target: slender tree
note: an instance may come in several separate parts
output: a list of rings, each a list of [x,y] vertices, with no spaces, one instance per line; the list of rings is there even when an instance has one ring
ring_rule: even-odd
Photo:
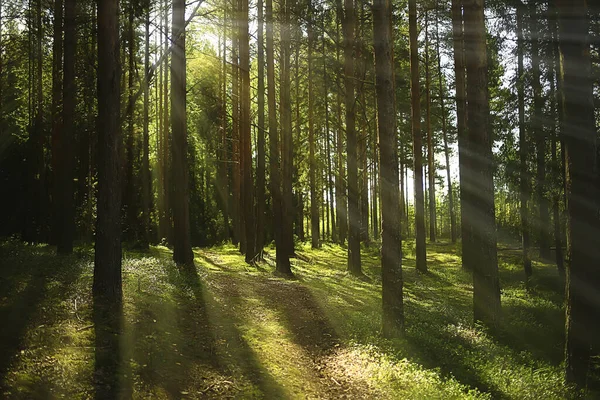
[[[151,180],[149,159],[150,145],[149,127],[150,89],[149,84],[143,84],[144,98],[143,125],[142,150],[141,181],[142,185],[142,215],[141,228],[140,247],[147,250],[150,240],[150,220],[151,198]],[[145,82],[149,82],[150,76],[150,2],[146,5],[145,26],[144,68],[145,74]]]
[[[62,119],[63,123],[58,146],[61,155],[57,164],[57,184],[60,189],[56,192],[60,195],[56,200],[56,210],[62,225],[57,234],[57,253],[62,254],[70,254],[73,250],[73,243],[75,232],[75,219],[74,186],[73,182],[75,162],[74,144],[75,138],[75,122],[76,88],[75,76],[77,29],[76,25],[77,11],[76,2],[72,0],[65,0],[65,34],[64,57],[63,115]]]
[[[257,181],[256,192],[257,209],[255,253],[261,260],[265,235],[264,223],[265,225],[265,203],[266,199],[265,190],[265,172],[266,168],[265,163],[266,159],[265,150],[265,90],[264,66],[265,62],[264,57],[264,13],[263,0],[258,0],[257,6],[258,18],[258,34],[257,38],[258,46],[258,53],[257,57],[258,71],[257,108],[258,118],[257,161],[257,166],[256,177]]]
[[[540,72],[540,42],[539,33],[540,25],[538,22],[539,14],[537,11],[537,2],[532,2],[530,5],[531,54],[532,58],[532,85],[534,101],[533,102],[533,113],[531,121],[533,135],[535,139],[536,157],[536,200],[538,208],[538,237],[540,249],[540,256],[546,259],[550,259],[549,214],[549,207],[546,195],[546,167],[545,163],[546,149],[546,144],[544,128],[544,118],[543,113],[544,101],[542,97],[542,88]]]
[[[281,116],[282,155],[281,159],[282,163],[282,232],[284,248],[288,258],[294,255],[293,226],[293,146],[292,123],[290,71],[291,37],[291,13],[292,11],[291,0],[284,0],[281,11],[281,59],[280,78],[281,86],[280,100],[281,106],[280,110]]]
[[[241,0],[240,37],[240,63],[241,85],[241,106],[240,147],[243,170],[243,211],[245,243],[246,242],[245,261],[249,263],[254,260],[256,247],[255,239],[254,206],[254,189],[252,169],[252,149],[250,103],[251,99],[250,94],[251,89],[250,84],[250,56],[249,33],[249,9],[248,0]]]
[[[267,89],[269,136],[269,151],[270,185],[272,199],[273,215],[273,235],[275,239],[276,251],[276,270],[280,273],[287,275],[291,274],[291,268],[289,259],[289,255],[285,248],[282,231],[282,201],[280,160],[279,141],[276,106],[275,79],[274,48],[274,24],[272,0],[266,0],[265,5],[266,29],[266,51],[267,73]]]
[[[120,97],[121,65],[118,14],[119,16],[119,0],[106,0],[98,2],[98,135],[98,185],[97,218],[93,291],[94,298],[104,298],[110,302],[120,302],[122,295],[121,260],[122,255],[121,242],[121,161],[120,154],[122,141],[120,123]]]
[[[387,337],[397,336],[403,331],[404,325],[403,299],[401,229],[398,211],[400,205],[399,178],[397,148],[395,97],[395,87],[391,4],[389,0],[375,0],[373,6],[373,15],[376,81],[378,130],[381,170],[382,239],[382,262],[383,334]]]
[[[425,239],[425,219],[423,181],[422,150],[421,115],[420,96],[419,67],[418,48],[417,15],[416,0],[409,0],[409,24],[410,46],[411,88],[412,125],[413,147],[414,175],[415,216],[416,232],[416,256],[417,270],[423,272],[427,271]]]
[[[360,215],[358,185],[357,144],[357,136],[355,128],[355,119],[354,52],[354,39],[355,19],[354,0],[344,0],[344,17],[343,21],[344,41],[345,109],[347,150],[348,187],[348,225],[349,229],[348,244],[348,269],[353,275],[358,275],[362,274],[360,252]]]
[[[455,243],[457,238],[456,225],[456,212],[454,204],[454,191],[452,182],[450,160],[450,154],[448,142],[447,122],[444,86],[444,75],[441,64],[440,43],[439,26],[440,22],[439,17],[439,2],[436,0],[436,52],[438,64],[438,74],[439,96],[442,117],[442,131],[444,147],[444,151],[446,166],[446,174],[448,189],[448,204],[450,220],[450,230],[452,243]]]
[[[561,84],[564,107],[563,116],[566,163],[567,211],[569,219],[567,238],[569,257],[566,279],[566,345],[565,358],[566,380],[583,388],[588,384],[594,346],[598,345],[600,313],[596,289],[600,286],[600,232],[598,218],[598,174],[596,168],[597,133],[595,124],[593,86],[591,71],[588,9],[586,0],[558,0],[560,54],[561,64]]]
[[[172,159],[173,197],[172,202],[174,226],[173,259],[177,264],[188,265],[193,265],[193,254],[191,246],[189,211],[189,193],[188,180],[189,168],[187,160],[188,149],[187,138],[186,109],[186,71],[185,48],[185,0],[173,0],[172,30],[177,36],[173,38],[174,48],[172,53],[171,96],[172,114],[171,118],[172,130]]]
[[[523,264],[527,283],[532,274],[532,267],[530,253],[529,220],[529,209],[528,205],[530,197],[530,177],[528,172],[527,163],[529,148],[526,136],[525,125],[525,106],[524,83],[524,46],[523,23],[523,9],[524,5],[519,1],[516,8],[517,27],[517,37],[518,41],[517,50],[518,55],[517,76],[518,107],[519,119],[519,148],[520,166],[519,170],[520,192],[520,205],[521,233],[523,253]]]
[[[311,242],[312,248],[320,248],[319,233],[319,215],[318,196],[316,178],[316,174],[317,166],[315,156],[316,148],[314,126],[314,102],[313,79],[313,61],[312,50],[314,46],[313,11],[312,2],[308,0],[308,45],[307,49],[308,53],[308,110],[308,119],[309,157],[309,176],[310,194],[311,236]]]
[[[426,101],[427,147],[428,177],[429,221],[429,235],[431,243],[436,241],[436,208],[435,179],[436,171],[434,163],[435,154],[434,151],[431,109],[431,77],[429,31],[429,24],[428,11],[425,14],[425,70],[426,82],[425,87]]]
[[[469,222],[470,236],[466,244],[470,248],[468,261],[467,269],[473,272],[474,319],[494,328],[499,326],[500,312],[500,289],[498,273],[497,246],[494,197],[492,144],[489,120],[488,66],[486,46],[486,33],[484,11],[484,0],[474,0],[464,6],[465,55],[467,78],[467,97],[468,111],[467,134],[464,144],[467,157],[466,170],[460,175],[466,178],[465,186],[468,196],[462,211]]]

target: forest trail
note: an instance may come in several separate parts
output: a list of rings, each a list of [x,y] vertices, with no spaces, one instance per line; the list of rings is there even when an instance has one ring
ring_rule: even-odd
[[[269,249],[266,262],[248,266],[236,248],[228,246],[194,250],[195,269],[178,268],[171,260],[171,250],[158,246],[145,253],[126,252],[123,264],[124,294],[123,332],[120,339],[121,380],[115,383],[124,399],[244,398],[255,399],[459,398],[563,398],[565,388],[560,385],[560,348],[563,312],[560,292],[556,293],[556,268],[538,263],[532,292],[526,292],[511,253],[501,251],[504,311],[508,329],[503,336],[492,336],[472,325],[470,276],[461,271],[455,247],[448,245],[431,246],[428,255],[431,272],[424,275],[415,272],[411,242],[405,244],[405,308],[408,322],[405,338],[388,342],[380,336],[381,301],[379,260],[376,246],[363,250],[363,267],[370,280],[355,279],[346,272],[346,249],[328,245],[317,251],[304,244],[296,249],[300,257],[292,260],[296,279],[286,279],[273,275]],[[57,257],[50,246],[28,246],[11,241],[0,243],[0,287],[7,296],[0,298],[0,316],[9,328],[0,331],[3,345],[0,354],[0,394],[8,399],[94,398],[95,352],[91,300],[93,261],[91,249],[80,248],[73,256]],[[516,343],[514,337],[528,336]]]

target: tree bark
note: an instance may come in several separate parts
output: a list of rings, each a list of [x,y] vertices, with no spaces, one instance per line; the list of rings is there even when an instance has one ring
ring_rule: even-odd
[[[93,291],[94,299],[101,298],[114,303],[120,303],[122,295],[121,260],[122,253],[121,244],[121,159],[120,154],[122,141],[120,123],[120,98],[121,64],[118,15],[119,17],[119,0],[105,0],[98,2],[98,132],[98,183],[97,216]]]
[[[378,132],[381,172],[382,234],[382,262],[383,336],[388,337],[394,337],[400,335],[404,328],[402,262],[401,228],[398,210],[400,206],[399,179],[397,147],[395,98],[395,85],[393,51],[392,17],[390,0],[375,0],[373,6],[374,46],[375,54]]]
[[[149,132],[149,86],[144,84],[144,104],[142,150],[142,168],[141,172],[142,190],[142,216],[140,246],[144,249],[148,249],[150,238],[150,220],[151,198],[151,177],[149,161],[149,149],[150,145]],[[149,82],[150,64],[150,4],[146,10],[145,31],[145,40],[144,61],[145,81]]]
[[[419,72],[417,18],[416,0],[409,0],[409,24],[410,46],[411,88],[412,128],[413,143],[414,181],[416,240],[416,267],[419,272],[427,272],[425,236],[425,219],[423,181],[422,150],[421,113]]]
[[[316,145],[315,143],[314,120],[314,114],[313,110],[314,106],[313,80],[312,51],[314,44],[313,15],[312,2],[309,0],[308,5],[308,45],[307,49],[308,53],[308,115],[309,157],[309,176],[311,211],[311,244],[312,248],[320,248],[319,231],[319,211],[316,175],[317,166],[315,158]]]
[[[254,211],[254,187],[252,169],[252,147],[250,105],[251,100],[250,93],[251,89],[250,84],[250,59],[249,28],[248,24],[249,18],[249,9],[248,0],[241,0],[240,37],[240,62],[241,84],[241,125],[240,130],[241,148],[243,163],[243,190],[242,194],[244,198],[243,205],[244,232],[246,245],[245,260],[248,264],[254,260],[256,253]]]
[[[565,129],[563,130],[566,154],[566,164],[567,210],[569,221],[567,232],[567,241],[570,261],[567,266],[566,283],[566,340],[565,363],[566,380],[583,388],[590,383],[589,372],[591,368],[593,351],[597,352],[599,331],[600,311],[597,296],[597,289],[600,285],[600,253],[600,232],[598,220],[598,174],[596,170],[596,160],[597,136],[594,113],[593,79],[591,73],[588,8],[585,0],[568,1],[564,0],[556,0],[559,14],[559,33],[561,64],[561,84],[564,107],[563,121]]]
[[[486,46],[486,33],[484,11],[484,0],[474,0],[464,6],[464,15],[467,82],[467,92],[468,116],[466,144],[467,170],[462,175],[466,177],[465,185],[468,195],[463,211],[471,229],[470,240],[466,243],[470,250],[467,269],[473,271],[474,319],[494,329],[499,326],[501,313],[497,253],[497,242],[495,220],[492,143],[489,120],[488,68]]]
[[[258,7],[258,54],[257,58],[258,70],[258,87],[257,100],[258,124],[257,128],[258,132],[257,147],[257,191],[256,195],[257,199],[256,240],[255,253],[262,260],[262,255],[265,235],[264,231],[265,211],[265,128],[265,102],[264,59],[264,40],[263,36],[264,28],[264,17],[263,0],[258,0],[257,9]]]
[[[431,124],[431,77],[430,68],[429,45],[429,24],[428,11],[425,14],[425,64],[426,86],[425,90],[426,94],[427,122],[427,148],[428,166],[429,220],[429,232],[430,242],[436,242],[436,206],[435,183],[435,174],[436,170],[434,164],[434,157],[433,134]]]
[[[518,60],[517,81],[518,101],[519,123],[519,140],[520,146],[519,150],[520,164],[519,174],[520,186],[520,207],[521,233],[523,253],[522,252],[523,263],[526,280],[528,283],[532,273],[532,266],[530,254],[529,219],[529,210],[528,205],[531,191],[530,184],[530,178],[527,167],[527,161],[529,153],[529,147],[527,141],[525,126],[525,105],[524,82],[524,67],[523,63],[524,47],[523,22],[523,4],[519,3],[516,8],[517,16]]]
[[[57,174],[59,190],[56,207],[61,226],[57,233],[57,254],[72,254],[75,229],[74,183],[75,157],[73,142],[76,140],[75,133],[76,84],[75,79],[77,32],[76,21],[77,15],[76,4],[75,0],[65,0],[65,43],[64,47],[63,116],[63,126],[61,130],[58,147],[61,155],[57,164]]]
[[[446,173],[448,188],[448,202],[450,221],[450,230],[452,243],[455,243],[457,238],[456,225],[456,215],[454,203],[454,190],[452,185],[452,181],[450,163],[450,153],[448,143],[447,121],[446,114],[445,96],[444,89],[444,75],[441,66],[440,41],[439,30],[439,11],[436,11],[436,49],[438,65],[438,76],[440,104],[442,116],[442,130],[444,146],[444,151],[446,167]],[[436,10],[440,4],[436,0]]]
[[[51,242],[56,243],[61,234],[62,225],[59,212],[58,200],[61,196],[58,171],[60,169],[58,165],[61,161],[61,157],[59,145],[61,141],[62,124],[63,80],[63,0],[54,0],[54,7],[53,46],[52,95],[52,132],[51,141],[52,163],[52,169],[54,173],[52,185],[53,190],[52,195],[53,210],[52,217],[52,233]]]
[[[281,38],[281,92],[280,96],[281,108],[282,157],[282,229],[284,248],[288,258],[294,255],[293,228],[293,155],[292,124],[290,70],[291,36],[291,25],[290,21],[291,9],[290,0],[285,0],[282,9]]]
[[[172,203],[174,226],[173,259],[177,264],[186,265],[193,265],[193,254],[191,246],[189,211],[189,187],[188,182],[189,166],[187,160],[188,151],[186,113],[186,70],[185,47],[185,0],[173,0],[172,32],[181,32],[178,37],[173,38],[175,46],[172,55],[171,96],[172,114],[171,118],[172,130],[172,159],[173,193]]]
[[[540,75],[539,32],[536,7],[535,1],[531,6],[531,12],[530,16],[532,37],[531,38],[532,70],[532,86],[534,99],[533,110],[533,114],[531,122],[536,149],[536,200],[538,204],[538,231],[540,251],[540,256],[545,259],[550,259],[549,214],[549,210],[548,201],[546,195],[546,170],[545,161],[546,145],[544,127],[544,119],[543,112],[544,102],[542,98],[542,88]]]
[[[355,21],[354,0],[344,0],[344,17],[343,21],[344,41],[345,106],[347,153],[348,183],[348,225],[349,229],[348,246],[348,270],[355,275],[362,275],[360,252],[360,234],[361,222],[358,186],[357,143],[357,136],[355,128],[355,115],[354,58],[354,37]]]
[[[272,200],[273,214],[273,231],[276,248],[276,269],[278,272],[286,275],[291,274],[289,255],[286,250],[283,240],[282,227],[282,207],[281,176],[279,142],[276,107],[275,78],[274,51],[274,25],[272,0],[266,0],[265,6],[266,22],[266,50],[267,72],[267,86],[268,90],[267,97],[268,102],[269,136],[269,150],[270,184]]]

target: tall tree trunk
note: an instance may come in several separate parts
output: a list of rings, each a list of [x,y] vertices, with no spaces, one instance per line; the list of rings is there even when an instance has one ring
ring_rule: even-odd
[[[63,119],[63,123],[58,146],[61,156],[57,165],[57,176],[60,195],[57,199],[56,208],[62,228],[57,231],[57,254],[72,254],[75,228],[74,182],[75,157],[73,144],[75,140],[75,122],[76,88],[75,78],[77,33],[76,20],[76,2],[72,0],[65,0],[65,39],[64,54]]]
[[[109,302],[120,303],[122,295],[121,260],[122,253],[121,244],[121,162],[120,151],[122,141],[120,123],[120,97],[121,65],[118,14],[119,16],[119,0],[105,0],[98,2],[98,117],[98,185],[97,218],[93,291],[94,299],[103,298]]]
[[[151,180],[149,160],[149,149],[150,145],[149,138],[149,84],[144,84],[144,111],[142,153],[142,168],[141,172],[142,190],[142,216],[140,246],[144,249],[148,248],[150,237],[150,220],[151,198]],[[150,66],[150,5],[148,4],[146,12],[145,29],[145,43],[144,58],[145,82],[149,82]]]
[[[173,196],[172,203],[174,226],[173,259],[177,264],[186,265],[193,265],[193,254],[191,246],[189,210],[189,187],[188,182],[189,166],[187,160],[188,147],[187,138],[186,107],[186,70],[185,47],[185,0],[173,0],[172,32],[180,34],[173,38],[174,44],[172,55],[171,92],[172,115],[171,119],[172,129],[172,156]]]
[[[436,170],[434,164],[434,157],[433,134],[431,124],[431,77],[430,68],[429,45],[429,26],[428,11],[425,14],[425,64],[426,86],[425,90],[426,96],[427,120],[427,145],[428,167],[428,176],[429,182],[428,186],[429,194],[429,235],[431,243],[436,241],[436,207],[435,180]]]
[[[452,0],[452,10],[453,42],[455,73],[456,101],[457,128],[459,163],[459,173],[461,220],[462,260],[462,266],[464,270],[471,264],[468,260],[469,256],[470,227],[465,215],[464,210],[468,195],[464,173],[468,168],[466,164],[468,155],[465,152],[466,146],[464,146],[466,138],[467,111],[466,106],[466,80],[464,31],[463,11],[463,0]]]
[[[486,46],[486,33],[484,11],[484,0],[475,0],[464,6],[468,117],[466,144],[465,152],[468,156],[466,166],[469,169],[462,174],[466,179],[465,185],[468,195],[463,211],[471,229],[470,239],[466,244],[471,247],[468,261],[473,263],[466,268],[473,272],[474,319],[494,328],[498,327],[501,313],[500,300],[500,289],[498,273],[497,242],[495,220],[492,145],[489,118],[488,68]]]
[[[308,5],[308,45],[307,49],[308,53],[308,115],[309,155],[309,179],[311,202],[310,211],[311,217],[311,244],[312,248],[320,248],[319,233],[319,214],[318,197],[316,177],[317,164],[315,158],[315,152],[316,148],[314,126],[314,114],[313,110],[314,106],[313,79],[313,70],[312,49],[314,45],[313,15],[312,2],[309,0]]]
[[[121,198],[122,194],[121,175],[121,150],[122,140],[120,122],[121,69],[119,27],[119,0],[104,0],[97,3],[98,13],[98,119],[98,179],[97,218],[93,286],[95,333],[95,376],[96,398],[115,398],[119,395],[118,385],[114,385],[117,373],[120,369],[119,356],[119,341],[122,296],[122,285],[121,262],[122,257],[121,238]]]
[[[243,246],[244,240],[242,236],[241,209],[241,198],[240,187],[241,183],[240,148],[240,116],[239,63],[238,59],[239,41],[239,19],[238,0],[232,0],[232,48],[231,52],[232,62],[232,162],[232,197],[233,201],[232,208],[232,218],[234,234],[233,245],[240,245],[240,250]]]
[[[292,257],[294,253],[293,230],[293,192],[292,188],[293,174],[293,150],[292,129],[291,106],[290,62],[291,44],[291,25],[290,21],[291,11],[291,4],[290,0],[285,0],[282,9],[281,42],[281,92],[280,96],[281,110],[282,158],[282,229],[284,248],[288,257]]]
[[[250,105],[251,100],[250,93],[251,89],[250,84],[250,54],[248,20],[249,22],[249,9],[248,0],[241,0],[240,37],[240,62],[241,84],[241,125],[240,130],[241,146],[241,150],[243,162],[243,205],[244,232],[246,245],[245,260],[248,264],[254,260],[256,247],[255,238],[254,209],[254,189],[252,169],[252,147]]]
[[[538,205],[538,229],[540,252],[540,256],[545,259],[550,259],[549,214],[548,201],[546,195],[546,186],[545,182],[546,176],[545,156],[546,150],[543,109],[542,88],[540,74],[540,67],[538,15],[535,2],[531,6],[531,12],[530,16],[532,37],[531,38],[532,68],[532,86],[534,99],[533,110],[533,114],[531,123],[536,147],[536,198]]]
[[[340,66],[336,75],[338,89],[336,95],[337,138],[336,143],[337,164],[336,185],[336,206],[338,218],[339,243],[342,244],[346,241],[348,228],[347,199],[347,195],[345,165],[343,157],[343,139],[342,116],[342,98],[341,91],[342,85],[341,78],[343,75],[343,71],[340,60],[340,45],[336,46],[336,65]],[[343,13],[342,0],[336,0],[336,42],[341,43],[340,30],[340,23]]]
[[[563,114],[562,99],[560,76],[560,61],[559,57],[557,13],[556,4],[554,0],[548,0],[549,18],[549,28],[552,39],[551,64],[552,71],[551,76],[551,87],[552,99],[551,116],[552,148],[553,194],[553,220],[556,262],[558,271],[561,278],[565,278],[566,274],[564,262],[563,243],[562,215],[560,209],[560,194],[563,187],[561,184],[561,161],[558,160],[557,154],[558,140],[563,138],[562,132],[561,134]],[[564,171],[564,165],[562,165],[562,171]]]
[[[425,219],[424,200],[423,181],[422,148],[421,115],[419,71],[417,17],[416,0],[409,0],[409,18],[410,52],[411,80],[412,130],[413,141],[414,181],[416,240],[416,269],[422,272],[427,272],[425,236]]]
[[[63,0],[54,0],[54,7],[53,46],[52,92],[52,133],[51,140],[52,162],[52,169],[54,173],[52,186],[53,190],[52,197],[53,208],[52,219],[52,229],[51,242],[56,243],[62,228],[57,202],[61,196],[59,184],[58,165],[61,161],[61,156],[59,146],[61,142],[62,123],[63,67]]]
[[[346,131],[347,148],[348,188],[348,225],[349,229],[348,246],[348,270],[355,275],[362,275],[360,252],[360,227],[361,223],[358,187],[357,142],[357,136],[355,128],[355,117],[354,56],[354,39],[355,19],[354,0],[344,0],[344,17],[343,21],[344,41],[344,55]]]
[[[266,50],[267,72],[267,86],[268,90],[267,97],[268,102],[269,142],[270,186],[271,190],[273,213],[273,231],[276,247],[276,269],[279,273],[286,274],[291,274],[289,255],[285,248],[283,239],[281,177],[280,158],[278,128],[277,124],[275,82],[274,47],[274,25],[272,0],[266,0],[265,6],[266,22]]]
[[[436,22],[436,52],[438,64],[437,66],[438,72],[439,93],[442,118],[442,130],[444,146],[444,152],[445,158],[448,189],[448,202],[450,221],[450,230],[452,243],[455,243],[457,238],[456,225],[456,218],[454,202],[454,193],[452,182],[450,163],[450,153],[448,143],[447,123],[446,112],[445,99],[444,84],[443,80],[444,76],[441,65],[440,39],[439,32],[439,4],[436,0]]]
[[[326,45],[325,34],[323,34],[322,39],[323,74],[324,85],[326,92],[324,95],[325,101],[325,116],[326,134],[327,170],[327,183],[329,196],[328,199],[329,200],[328,205],[330,210],[331,220],[331,239],[333,243],[337,243],[338,239],[338,232],[336,228],[336,215],[334,211],[334,201],[332,165],[332,159],[331,138],[329,106],[328,78],[326,60]]]
[[[264,28],[264,19],[263,0],[258,0],[257,9],[258,7],[258,54],[257,58],[258,68],[258,111],[258,120],[257,159],[257,191],[256,195],[257,205],[256,238],[255,254],[261,259],[263,250],[265,233],[264,234],[265,208],[265,163],[266,159],[265,152],[265,112],[264,108],[265,104],[264,59],[264,40],[263,36]]]
[[[135,162],[135,149],[136,143],[134,125],[134,116],[135,104],[134,91],[135,63],[135,54],[136,50],[135,45],[134,10],[135,5],[130,1],[128,13],[127,40],[129,46],[128,51],[128,86],[127,91],[128,95],[127,118],[126,159],[125,166],[124,198],[126,215],[126,223],[124,227],[126,234],[126,239],[138,244],[139,236],[138,210],[136,198],[137,190],[134,164]]]
[[[382,264],[383,334],[387,337],[397,336],[403,332],[404,326],[401,230],[400,220],[398,212],[400,205],[396,125],[394,64],[393,53],[392,17],[390,0],[375,0],[373,5],[375,62],[378,123],[378,134],[380,153],[381,175],[382,231]]]
[[[521,232],[523,252],[522,256],[526,280],[528,283],[532,273],[532,266],[530,254],[529,219],[529,210],[528,205],[531,191],[530,184],[530,178],[527,167],[527,162],[529,151],[525,127],[525,105],[524,82],[524,69],[523,60],[524,46],[523,23],[523,4],[519,3],[516,9],[517,13],[518,61],[517,79],[519,122],[519,140],[520,146],[519,150],[520,164],[519,174],[520,186],[520,208]]]
[[[163,97],[164,103],[163,112],[164,110],[163,121],[163,165],[164,175],[163,179],[164,203],[164,213],[166,225],[166,238],[168,243],[173,243],[173,224],[171,208],[172,191],[171,184],[172,177],[171,172],[171,146],[170,125],[169,88],[170,74],[170,67],[167,59],[164,65],[164,92]],[[169,29],[169,24],[168,1],[165,0],[164,9],[164,50],[166,53],[170,46]]]
[[[598,196],[596,162],[597,135],[594,114],[593,80],[591,73],[589,26],[586,0],[558,0],[561,71],[561,84],[564,107],[563,122],[568,129],[563,130],[566,154],[567,204],[567,211],[569,219],[567,238],[569,257],[566,279],[566,345],[565,358],[566,380],[583,388],[589,383],[589,373],[592,365],[592,349],[598,345],[600,315],[597,294],[597,289],[600,285],[600,253],[600,232],[598,220]]]

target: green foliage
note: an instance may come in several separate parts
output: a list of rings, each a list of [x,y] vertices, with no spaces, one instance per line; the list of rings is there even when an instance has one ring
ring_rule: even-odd
[[[172,263],[169,249],[162,247],[151,248],[150,253],[126,253],[124,260],[124,315],[122,392],[126,398],[190,398],[223,397],[250,398],[338,398],[344,394],[354,398],[495,398],[534,399],[577,398],[580,394],[563,385],[561,369],[563,333],[562,287],[554,267],[536,261],[529,292],[523,282],[518,252],[501,246],[499,255],[503,296],[504,325],[497,333],[472,324],[470,276],[462,271],[455,247],[447,242],[428,247],[429,274],[416,273],[410,241],[404,243],[404,292],[407,329],[404,338],[389,341],[380,337],[381,307],[380,267],[376,248],[363,248],[363,266],[369,280],[356,279],[346,272],[346,250],[337,246],[325,245],[319,251],[299,244],[297,251],[301,257],[292,261],[296,280],[285,280],[271,275],[273,250],[269,249],[264,263],[249,267],[234,246],[195,250],[196,270],[179,269]],[[90,295],[92,259],[89,249],[79,248],[73,256],[56,258],[48,246],[25,246],[14,240],[0,244],[2,304],[2,320],[10,323],[2,331],[2,393],[6,398],[91,397],[94,353]]]

